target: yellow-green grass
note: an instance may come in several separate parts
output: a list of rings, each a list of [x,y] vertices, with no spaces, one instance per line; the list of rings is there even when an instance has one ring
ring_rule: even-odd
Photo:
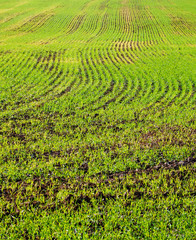
[[[195,54],[196,29],[195,19],[196,13],[194,1],[170,0],[74,0],[70,1],[56,0],[40,1],[36,0],[8,1],[0,0],[0,163],[0,239],[194,239],[196,234],[195,209],[195,189],[196,129]]]

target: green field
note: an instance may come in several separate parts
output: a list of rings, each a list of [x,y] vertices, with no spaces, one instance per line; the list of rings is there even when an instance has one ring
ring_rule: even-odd
[[[196,8],[195,0],[29,0],[0,0],[0,239],[44,239],[49,240],[66,239],[105,239],[110,240],[123,239],[195,239],[196,231],[196,110]]]

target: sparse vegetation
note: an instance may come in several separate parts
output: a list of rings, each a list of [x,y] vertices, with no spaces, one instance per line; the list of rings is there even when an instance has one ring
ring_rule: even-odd
[[[168,0],[69,0],[44,1],[32,0],[0,0],[0,162],[0,239],[163,239],[194,239],[196,235],[196,227],[195,212],[196,208],[195,193],[196,140],[195,107],[196,100],[195,55],[195,43],[196,37],[194,0]]]

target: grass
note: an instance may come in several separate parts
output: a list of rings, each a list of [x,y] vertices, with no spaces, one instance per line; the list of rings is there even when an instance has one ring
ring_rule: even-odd
[[[19,1],[13,0],[8,1],[0,0],[0,162],[0,239],[194,239],[196,234],[195,212],[196,208],[195,193],[196,139],[195,84],[195,41],[196,37],[194,1],[171,0],[151,1],[106,0],[40,1],[35,0]]]

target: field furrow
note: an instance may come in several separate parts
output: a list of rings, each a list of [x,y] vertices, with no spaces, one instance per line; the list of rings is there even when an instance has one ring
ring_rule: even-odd
[[[62,1],[14,0],[10,1],[0,0],[0,233],[1,239],[46,239],[50,240],[71,239],[104,239],[108,240],[125,239],[195,239],[196,224],[195,220],[196,138],[196,73],[195,68],[196,58],[195,43],[196,39],[195,4],[193,0],[80,0]]]

